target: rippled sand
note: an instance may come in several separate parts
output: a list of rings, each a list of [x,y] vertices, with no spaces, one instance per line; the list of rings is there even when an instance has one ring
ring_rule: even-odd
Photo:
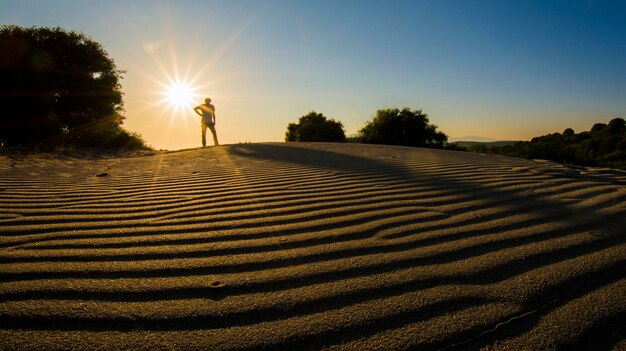
[[[250,348],[293,349],[513,349],[626,349],[626,172],[570,167],[549,162],[450,151],[356,144],[274,144],[244,144],[123,157],[76,158],[56,156],[30,156],[20,159],[0,158],[0,349],[235,349]]]

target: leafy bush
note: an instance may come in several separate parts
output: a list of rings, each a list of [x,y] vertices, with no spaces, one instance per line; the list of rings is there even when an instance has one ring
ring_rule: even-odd
[[[518,142],[511,146],[501,147],[470,147],[471,151],[494,153],[526,158],[545,159],[571,164],[587,166],[599,166],[626,169],[626,122],[621,118],[615,118],[607,124],[601,123],[594,124],[590,131],[586,131],[576,134],[570,127],[561,134],[555,133],[534,138],[530,141]]]
[[[356,139],[360,142],[364,143],[409,146],[443,147],[447,141],[447,137],[444,133],[437,131],[437,126],[428,123],[428,116],[420,110],[412,111],[406,107],[401,110],[397,108],[378,110],[375,117],[364,126],[360,131]]]
[[[145,142],[137,135],[120,128],[124,118],[121,114],[123,110],[121,87],[119,83],[121,73],[101,45],[83,34],[58,28],[38,27],[25,28],[13,25],[0,27],[0,99],[3,109],[0,119],[0,140],[7,147],[20,146],[33,149],[52,149],[59,146],[145,148]]]
[[[289,123],[286,132],[285,141],[290,142],[345,142],[346,138],[342,123],[334,120],[326,118],[323,114],[312,111],[309,113],[299,118],[298,123]]]

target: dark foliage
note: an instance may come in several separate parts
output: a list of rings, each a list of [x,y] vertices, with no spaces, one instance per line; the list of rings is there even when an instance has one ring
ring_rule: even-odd
[[[530,141],[521,141],[510,146],[498,147],[472,146],[469,150],[480,152],[496,153],[519,157],[538,159],[546,159],[571,164],[587,166],[599,166],[626,169],[626,125],[623,118],[615,118],[607,124],[601,123],[594,124],[590,131],[585,131],[577,134],[570,128],[565,129],[563,133],[555,133],[534,138]]]
[[[289,123],[285,137],[285,141],[290,142],[345,142],[346,138],[342,123],[326,117],[322,114],[313,111],[299,118],[298,123]]]
[[[364,143],[424,147],[443,147],[447,141],[447,136],[442,132],[437,131],[437,126],[429,124],[428,116],[420,110],[412,111],[406,107],[401,110],[397,108],[378,110],[375,117],[362,128],[356,138],[360,142]]]
[[[37,27],[1,26],[0,32],[0,101],[3,110],[0,119],[0,140],[5,146],[47,150],[62,146],[109,148],[146,148],[143,140],[136,134],[122,129],[122,94],[119,82],[121,71],[117,70],[113,61],[99,44],[83,34],[58,28]]]

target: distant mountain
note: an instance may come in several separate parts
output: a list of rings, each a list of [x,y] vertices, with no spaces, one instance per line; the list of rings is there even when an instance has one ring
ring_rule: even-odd
[[[499,141],[499,139],[492,138],[488,137],[478,136],[466,136],[462,137],[451,137],[449,138],[449,142],[468,141],[484,142],[488,142]]]
[[[476,145],[483,145],[487,147],[499,147],[512,145],[516,143],[518,141],[491,141],[487,142],[483,141],[473,141],[459,140],[452,143],[465,147],[470,147]]]

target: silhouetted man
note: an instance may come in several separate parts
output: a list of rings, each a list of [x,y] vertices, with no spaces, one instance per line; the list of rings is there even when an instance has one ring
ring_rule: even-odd
[[[204,104],[199,105],[194,108],[194,110],[197,114],[201,116],[202,139],[202,143],[203,147],[206,146],[206,135],[207,127],[212,133],[213,137],[214,145],[219,145],[216,132],[215,125],[216,121],[215,112],[215,108],[211,103],[210,105],[211,99],[206,97]]]

